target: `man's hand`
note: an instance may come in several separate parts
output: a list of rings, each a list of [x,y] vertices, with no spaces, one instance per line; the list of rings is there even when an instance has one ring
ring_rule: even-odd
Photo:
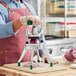
[[[28,20],[32,21],[34,23],[31,25],[37,26],[35,25],[40,25],[41,24],[41,20],[39,16],[22,16],[24,17],[20,17],[20,20],[23,25],[26,24]]]

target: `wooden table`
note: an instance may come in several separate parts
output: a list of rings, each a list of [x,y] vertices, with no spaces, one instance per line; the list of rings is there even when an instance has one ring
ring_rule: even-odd
[[[14,69],[8,68],[4,66],[0,67],[0,74],[5,74],[11,76],[76,76],[76,69],[73,69],[68,66],[70,65],[66,65],[63,61],[60,60],[58,61],[60,61],[59,64],[59,65],[63,65],[68,69],[66,70],[56,71],[44,73],[36,74],[29,73],[22,71]]]

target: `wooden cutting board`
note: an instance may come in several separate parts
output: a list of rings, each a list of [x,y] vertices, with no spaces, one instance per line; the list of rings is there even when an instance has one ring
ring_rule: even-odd
[[[17,66],[17,62],[16,64],[12,64],[4,65],[4,67],[7,67],[12,69],[19,70],[24,72],[37,74],[38,73],[50,72],[55,71],[67,70],[67,68],[63,66],[56,64],[58,65],[53,65],[53,67],[49,67],[51,66],[48,64],[42,63],[34,64],[35,67],[31,70],[29,66],[30,66],[30,64],[27,68],[27,65],[30,63],[21,63],[21,66],[19,67]]]

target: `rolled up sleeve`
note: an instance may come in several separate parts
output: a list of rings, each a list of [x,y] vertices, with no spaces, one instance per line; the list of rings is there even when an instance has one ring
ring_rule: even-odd
[[[4,17],[5,19],[4,15],[2,15],[1,11],[0,14],[0,38],[4,38],[17,34],[13,32],[13,28],[12,23],[14,22],[10,22],[6,23]]]

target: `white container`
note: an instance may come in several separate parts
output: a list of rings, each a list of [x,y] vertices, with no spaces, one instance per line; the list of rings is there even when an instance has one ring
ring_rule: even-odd
[[[60,24],[59,26],[58,22],[50,22],[52,23],[48,23],[46,27],[47,33],[45,34],[50,35],[60,36]]]

